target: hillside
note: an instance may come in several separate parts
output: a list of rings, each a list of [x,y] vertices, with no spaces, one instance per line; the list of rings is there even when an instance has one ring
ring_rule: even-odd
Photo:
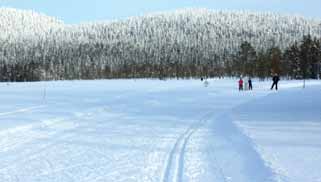
[[[135,17],[125,20],[106,23],[100,23],[86,24],[74,27],[75,29],[82,30],[88,33],[96,34],[98,39],[107,41],[114,40],[119,40],[142,44],[148,44],[149,46],[165,44],[175,44],[194,46],[199,46],[202,48],[211,47],[217,52],[223,51],[223,49],[234,49],[238,47],[242,41],[248,41],[253,44],[256,48],[264,48],[269,47],[274,44],[284,48],[296,40],[300,40],[303,35],[310,34],[319,38],[321,34],[321,21],[309,19],[297,16],[289,16],[272,13],[263,13],[230,11],[213,11],[205,9],[186,9],[171,12],[157,13],[139,17]]]
[[[60,35],[68,39],[72,38],[81,41],[92,40],[107,43],[115,41],[125,41],[136,46],[143,46],[142,44],[156,45],[177,43],[183,45],[187,43],[191,46],[195,45],[211,46],[214,50],[219,51],[225,48],[237,48],[242,41],[246,40],[250,42],[257,48],[263,48],[268,47],[274,44],[284,48],[296,40],[301,39],[303,35],[310,34],[319,38],[321,34],[321,21],[309,19],[297,16],[289,16],[272,13],[262,13],[234,11],[213,11],[205,9],[188,9],[169,12],[149,14],[150,15],[129,18],[124,20],[105,22],[96,22],[77,25],[67,25],[55,18],[40,14],[33,11],[19,10],[8,8],[0,8],[0,31],[2,35],[17,36],[27,36],[33,33],[43,35],[41,32],[58,33],[54,31],[60,31]]]
[[[23,10],[19,10],[11,8],[0,8],[0,35],[1,39],[8,39],[8,37],[15,37],[18,39],[23,39],[27,37],[34,36],[45,36],[45,34],[64,26],[63,22],[58,20],[55,18],[51,17],[32,11]]]
[[[266,50],[276,45],[283,50],[296,41],[300,41],[304,35],[309,34],[313,37],[321,37],[321,21],[297,16],[288,16],[271,13],[237,12],[212,11],[205,9],[189,9],[153,14],[116,21],[85,23],[77,25],[68,25],[54,18],[33,12],[2,8],[0,12],[1,22],[0,35],[0,42],[2,46],[0,50],[0,58],[4,63],[27,64],[31,63],[38,69],[32,68],[19,72],[30,72],[18,74],[34,74],[39,76],[39,72],[46,72],[51,76],[47,79],[78,79],[126,77],[135,77],[184,76],[194,76],[204,74],[197,70],[211,69],[202,72],[213,75],[219,75],[215,69],[221,69],[227,60],[231,60],[231,56],[237,52],[244,41],[248,41],[256,50]],[[201,65],[205,68],[195,68]],[[184,67],[183,71],[177,70]],[[166,68],[160,68],[167,64]],[[48,65],[38,66],[45,63]]]

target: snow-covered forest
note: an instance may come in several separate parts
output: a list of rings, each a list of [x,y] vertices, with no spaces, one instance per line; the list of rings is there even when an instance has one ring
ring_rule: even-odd
[[[321,48],[320,44],[321,30],[321,21],[297,16],[289,16],[271,13],[237,12],[214,11],[203,9],[189,9],[158,13],[107,22],[85,23],[77,25],[68,25],[57,19],[31,11],[19,10],[8,8],[0,8],[0,80],[5,81],[26,81],[72,79],[155,77],[161,78],[168,77],[231,76],[245,75],[263,77],[269,76],[273,71],[292,78],[303,77],[316,77],[316,68],[320,62]]]

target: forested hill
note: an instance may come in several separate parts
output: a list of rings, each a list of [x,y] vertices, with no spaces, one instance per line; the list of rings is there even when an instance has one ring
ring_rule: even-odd
[[[32,11],[21,10],[17,10],[12,8],[0,8],[0,37],[2,41],[6,40],[14,43],[20,39],[31,38],[31,37],[40,39],[45,37],[44,36],[50,32],[58,29],[64,26],[63,22],[58,20],[55,18],[51,17]]]
[[[21,81],[26,80],[59,79],[80,79],[134,77],[185,77],[205,75],[218,76],[225,74],[225,66],[239,50],[241,44],[247,41],[257,50],[263,51],[275,47],[284,50],[296,41],[300,41],[304,35],[309,34],[313,37],[321,38],[321,21],[309,19],[297,16],[287,16],[271,13],[235,12],[213,11],[202,9],[188,9],[130,18],[123,20],[75,25],[68,25],[56,19],[30,11],[25,11],[6,8],[0,8],[0,72],[1,80]]]

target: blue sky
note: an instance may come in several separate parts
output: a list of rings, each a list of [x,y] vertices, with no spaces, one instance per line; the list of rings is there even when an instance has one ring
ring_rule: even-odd
[[[30,9],[44,13],[50,16],[54,16],[62,20],[67,23],[77,23],[82,22],[106,20],[126,18],[126,17],[133,16],[142,15],[149,12],[174,10],[184,8],[205,8],[219,10],[240,10],[269,11],[300,15],[321,19],[321,0],[0,0],[0,6],[11,7],[21,9]]]

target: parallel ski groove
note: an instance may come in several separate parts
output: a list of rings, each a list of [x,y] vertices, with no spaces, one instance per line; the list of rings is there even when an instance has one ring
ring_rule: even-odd
[[[168,156],[167,162],[164,174],[162,180],[164,182],[179,182],[183,181],[184,171],[184,158],[187,144],[193,134],[207,121],[211,114],[210,112],[206,114],[201,118],[201,119],[191,125],[190,126],[185,132],[178,137]]]
[[[23,113],[31,111],[38,109],[44,108],[46,106],[42,105],[38,105],[40,106],[36,106],[24,108],[18,109],[13,111],[0,113],[0,116],[4,116],[11,115],[19,113]]]

